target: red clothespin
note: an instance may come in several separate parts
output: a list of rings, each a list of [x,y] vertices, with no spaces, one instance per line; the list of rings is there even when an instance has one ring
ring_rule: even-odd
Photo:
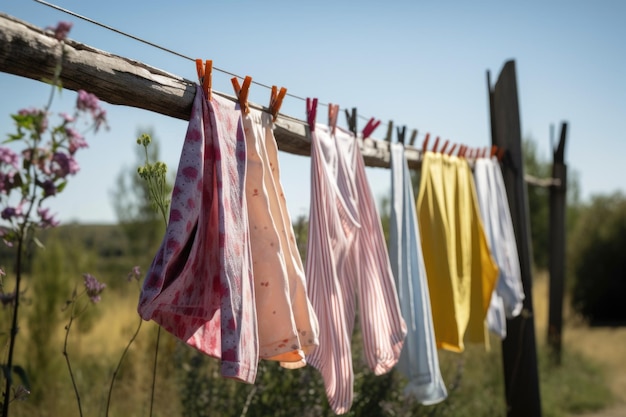
[[[212,82],[212,60],[206,60],[204,66],[201,59],[195,59],[196,66],[199,82],[202,87],[204,93],[208,100],[212,99],[211,98]]]
[[[459,150],[457,156],[460,157],[464,157],[467,149],[468,148],[464,145],[460,145]]]
[[[446,140],[440,151],[443,155],[444,154],[446,150],[449,143],[449,140]]]
[[[434,143],[432,151],[435,152],[437,152],[437,150],[440,138],[441,137],[437,136]]]
[[[311,132],[315,131],[316,116],[318,100],[316,97],[312,99],[308,98],[306,100],[306,107],[307,121]]]
[[[339,105],[335,104],[329,103],[328,108],[328,124],[332,134],[334,135],[336,130],[337,121],[339,110]]]
[[[504,157],[504,156],[506,152],[504,148],[499,148],[497,152],[497,156],[498,160],[499,161],[501,162]]]
[[[451,156],[454,152],[456,149],[458,145],[456,143],[454,144],[453,144],[449,152],[448,153],[449,156]]]
[[[362,135],[363,139],[370,137],[374,130],[380,125],[381,121],[376,119],[372,117],[373,118],[370,118],[362,132]]]
[[[428,134],[427,132],[423,142],[422,148],[422,152],[424,153],[429,149],[427,149],[430,136],[429,132]]]
[[[250,113],[249,112],[248,97],[249,89],[252,79],[250,76],[246,76],[242,86],[240,86],[236,76],[231,79],[235,92],[236,96],[237,96],[239,101],[240,107],[244,112],[246,114]]]
[[[272,121],[275,122],[277,118],[282,103],[287,91],[287,89],[283,87],[280,88],[280,91],[277,92],[277,87],[272,85],[269,109],[272,116]]]
[[[498,147],[496,145],[492,145],[490,153],[490,157],[492,157],[496,155],[498,150]]]

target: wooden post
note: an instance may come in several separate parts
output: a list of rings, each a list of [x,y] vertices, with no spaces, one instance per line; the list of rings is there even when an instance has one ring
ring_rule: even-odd
[[[557,364],[561,364],[562,331],[563,317],[562,318],[565,268],[565,236],[566,214],[567,167],[564,161],[564,152],[567,133],[567,123],[563,122],[561,126],[560,138],[558,145],[553,151],[553,160],[552,177],[554,182],[550,188],[550,208],[549,214],[550,234],[549,275],[550,273],[549,294],[548,343],[550,347],[552,360]]]
[[[516,239],[521,271],[523,289],[525,294],[522,314],[516,318],[507,321],[507,337],[502,343],[502,350],[507,410],[507,417],[541,417],[541,409],[532,296],[532,257],[527,192],[524,176],[520,120],[516,79],[515,62],[511,60],[506,62],[493,89],[487,72],[492,132],[492,143],[506,151],[503,166],[503,173]]]

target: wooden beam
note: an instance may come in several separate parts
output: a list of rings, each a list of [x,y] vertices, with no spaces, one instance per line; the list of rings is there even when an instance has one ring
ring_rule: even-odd
[[[58,41],[40,28],[0,12],[0,71],[40,81],[52,78],[57,63],[62,55],[63,65],[61,80],[65,89],[74,90],[84,89],[96,95],[102,100],[111,104],[140,108],[178,119],[188,120],[196,88],[195,82],[131,59],[118,56],[69,39],[65,41],[62,50]],[[304,121],[281,114],[276,121],[275,136],[280,150],[288,153],[310,156],[310,132]],[[389,142],[366,138],[361,148],[366,166],[390,168]],[[421,151],[408,146],[405,152],[410,168],[419,169],[421,158]],[[225,93],[214,92],[230,99],[235,99]],[[251,104],[255,108],[267,110],[267,107]]]
[[[507,336],[502,343],[502,351],[507,409],[507,417],[541,417],[542,413],[540,397],[532,293],[532,258],[527,189],[524,179],[524,170],[521,140],[521,130],[515,65],[515,61],[507,61],[504,66],[493,89],[488,75],[488,83],[492,128],[492,144],[507,150],[506,163],[503,164],[503,175],[516,238],[521,271],[522,284],[525,295],[522,314],[514,319],[507,319]]]

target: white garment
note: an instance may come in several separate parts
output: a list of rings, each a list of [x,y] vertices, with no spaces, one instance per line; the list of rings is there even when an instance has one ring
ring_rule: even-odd
[[[523,306],[524,294],[521,279],[520,266],[515,237],[505,188],[501,170],[497,158],[478,158],[475,163],[474,173],[477,195],[484,227],[491,250],[500,272],[487,315],[488,328],[503,339],[506,337],[506,319],[518,316],[521,312]]]
[[[430,299],[416,215],[416,208],[410,173],[402,144],[391,144],[392,197],[390,223],[390,260],[398,291],[402,314],[407,324],[408,332],[397,368],[410,380],[405,392],[412,395],[421,403],[426,405],[435,404],[444,400],[448,395],[440,370],[433,325]]]

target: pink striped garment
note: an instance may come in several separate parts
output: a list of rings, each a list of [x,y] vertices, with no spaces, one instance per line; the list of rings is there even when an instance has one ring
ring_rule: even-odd
[[[352,405],[354,376],[350,343],[358,300],[360,323],[363,334],[364,350],[368,366],[378,375],[388,372],[398,361],[407,329],[401,314],[395,285],[378,213],[367,180],[358,141],[349,133],[337,127],[334,137],[325,125],[311,123],[311,203],[306,270],[309,295],[320,324],[319,345],[308,358],[310,364],[321,372],[331,409],[337,414],[347,413]]]
[[[153,320],[174,335],[205,354],[221,359],[221,375],[253,384],[257,373],[258,353],[257,322],[251,268],[251,259],[245,191],[246,147],[240,112],[233,102],[215,95],[209,102],[198,87],[175,181],[168,225],[164,239],[147,273],[139,300],[138,312],[146,320]]]

